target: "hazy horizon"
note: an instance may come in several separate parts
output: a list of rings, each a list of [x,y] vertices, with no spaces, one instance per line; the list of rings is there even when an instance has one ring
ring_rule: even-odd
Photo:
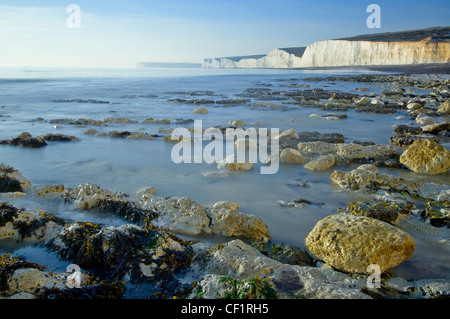
[[[323,1],[286,0],[276,1],[217,1],[195,0],[188,2],[180,0],[163,2],[138,0],[108,2],[103,0],[93,2],[85,0],[70,2],[55,1],[7,0],[0,4],[0,38],[3,49],[0,54],[0,67],[8,67],[133,68],[139,62],[174,62],[201,63],[204,58],[264,54],[275,48],[306,46],[317,41],[365,34],[391,32],[442,26],[447,26],[450,7],[447,0],[419,1],[365,1],[349,0],[344,4],[329,0]],[[381,29],[369,29],[366,24],[367,16],[366,8],[373,2],[381,7]],[[72,2],[81,8],[80,28],[68,28],[67,20],[71,14],[65,10]]]

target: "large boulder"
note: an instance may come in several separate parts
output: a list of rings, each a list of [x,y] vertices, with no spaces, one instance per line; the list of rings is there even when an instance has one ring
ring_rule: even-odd
[[[433,141],[426,139],[417,139],[400,157],[400,162],[416,173],[435,174],[446,173],[450,168],[450,152],[443,146]]]
[[[326,263],[339,270],[350,273],[354,273],[369,274],[368,266],[374,264],[379,265],[381,273],[400,264],[410,258],[415,249],[415,242],[411,236],[397,227],[375,219],[367,217],[342,214],[335,214],[327,217],[319,221],[306,238],[306,246],[315,257],[326,262]]]

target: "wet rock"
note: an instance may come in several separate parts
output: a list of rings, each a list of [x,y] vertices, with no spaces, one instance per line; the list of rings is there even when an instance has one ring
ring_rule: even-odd
[[[403,136],[402,135],[398,136],[390,137],[389,141],[392,144],[400,146],[408,146],[414,143],[416,140],[421,139],[426,139],[434,141],[435,143],[439,143],[440,142],[438,138],[424,135],[410,136]]]
[[[245,124],[245,122],[240,120],[235,120],[237,121],[229,121],[228,124],[230,125],[239,127],[240,126],[244,126]]]
[[[418,127],[413,127],[405,125],[398,125],[394,126],[394,133],[402,135],[415,135],[422,134],[422,128]]]
[[[336,153],[339,146],[335,143],[331,143],[320,141],[316,141],[314,142],[302,142],[297,145],[298,149],[301,154],[317,154],[322,155]]]
[[[289,148],[282,150],[280,154],[280,163],[295,164],[302,164],[308,161],[308,159],[301,155],[299,151],[295,149]]]
[[[348,273],[354,273],[369,274],[367,267],[372,264],[377,264],[382,272],[397,266],[408,259],[413,253],[415,249],[415,243],[412,237],[397,227],[375,219],[361,216],[354,216],[343,214],[337,214],[325,218],[319,221],[307,237],[305,243],[310,252],[319,259],[324,261],[335,268]]]
[[[65,260],[69,260],[83,268],[95,267],[108,272],[106,277],[117,280],[122,278],[130,269],[134,261],[133,258],[137,251],[145,245],[153,243],[155,239],[156,233],[148,229],[143,229],[134,225],[123,225],[116,228],[112,226],[103,228],[101,226],[87,222],[77,222],[68,226],[59,234],[47,244],[49,248],[57,253]]]
[[[192,112],[195,114],[207,114],[208,112],[209,111],[205,108],[198,108]]]
[[[355,190],[363,190],[370,193],[374,193],[381,189],[393,192],[406,192],[410,194],[418,194],[424,185],[418,181],[408,180],[390,175],[381,173],[379,173],[377,168],[373,165],[363,165],[349,172],[337,171],[333,172],[331,176],[332,182],[344,188]]]
[[[450,168],[450,152],[441,145],[426,139],[418,139],[401,155],[400,162],[416,173],[435,174],[446,173]]]
[[[113,124],[122,124],[137,123],[137,121],[134,121],[126,118],[120,117],[118,118],[107,118],[103,120],[104,123]]]
[[[211,220],[210,228],[213,233],[225,236],[243,237],[262,242],[267,242],[271,237],[269,233],[267,225],[258,217],[253,215],[244,214],[237,211],[239,207],[236,203],[228,202],[220,202],[213,205],[212,209],[208,213]]]
[[[229,176],[229,173],[226,171],[210,171],[212,172],[207,172],[203,173],[203,176],[209,178],[225,178]]]
[[[101,133],[97,135],[100,136],[109,136],[115,138],[126,138],[132,134],[131,132],[127,131],[119,131],[115,130],[105,133]]]
[[[205,208],[189,198],[162,198],[154,196],[140,202],[140,208],[150,208],[156,212],[158,217],[152,220],[152,224],[177,233],[187,235],[212,234],[227,236],[245,237],[252,240],[261,241],[268,241],[270,237],[267,226],[259,217],[252,215],[238,212],[239,205],[231,202],[219,202],[215,204],[210,208]]]
[[[449,131],[450,129],[450,122],[444,122],[442,123],[437,123],[423,126],[422,129],[422,130],[424,133],[433,134],[435,135],[440,133],[441,132]]]
[[[419,116],[416,118],[416,122],[421,125],[427,125],[436,124],[436,122],[432,117],[428,116]]]
[[[360,98],[355,101],[355,104],[359,106],[365,106],[369,104],[370,102],[369,98],[364,96]]]
[[[146,119],[141,123],[145,123],[162,124],[171,124],[171,121],[168,119],[162,119],[160,120],[152,118],[148,118]]]
[[[129,139],[140,140],[154,140],[157,138],[153,136],[148,134],[149,133],[141,132],[132,132],[125,138]]]
[[[178,198],[160,198],[155,196],[144,202],[140,203],[141,207],[155,210],[158,216],[152,223],[157,226],[165,228],[176,233],[188,235],[198,235],[203,233],[208,234],[212,233],[210,226],[211,220],[207,213],[205,208],[194,201],[186,197]]]
[[[149,195],[156,195],[157,191],[158,190],[154,187],[146,187],[139,190],[135,193],[135,196],[139,197],[143,197],[143,196],[147,197]]]
[[[423,103],[419,102],[412,102],[407,104],[407,109],[410,110],[417,110],[423,108]]]
[[[309,170],[312,171],[318,172],[327,170],[335,164],[335,160],[334,156],[330,155],[323,155],[318,157],[318,158],[307,163],[304,167]]]
[[[256,248],[264,255],[268,257],[276,260],[284,264],[304,266],[313,266],[313,259],[306,252],[299,248],[290,245],[282,244],[276,244],[272,242],[267,243],[258,245]]]
[[[254,168],[254,163],[240,163],[235,160],[234,155],[230,155],[220,162],[217,166],[218,169],[226,169],[232,171],[250,170]]]
[[[395,158],[399,156],[397,152],[396,148],[390,145],[370,145],[364,146],[359,144],[351,143],[349,144],[339,144],[337,147],[337,155],[345,158],[351,161],[356,161],[361,160],[368,161],[371,159],[378,159]]]
[[[20,146],[26,148],[39,148],[47,146],[47,143],[41,138],[33,138],[31,134],[27,132],[23,132],[18,136],[17,137],[10,140],[2,140],[0,141],[0,145],[2,144],[6,144],[14,146]]]
[[[250,104],[251,107],[266,108],[275,109],[279,109],[283,108],[283,105],[279,104],[263,102],[258,102],[260,103],[254,103]]]
[[[33,187],[32,191],[36,196],[50,198],[60,198],[64,197],[65,189],[64,185],[60,184],[61,185],[42,185]]]
[[[58,119],[50,120],[49,123],[52,124],[62,124],[84,126],[84,125],[89,126],[98,126],[103,127],[108,125],[102,121],[98,120],[88,119],[83,118],[77,119],[69,119],[65,118],[67,119]]]
[[[352,202],[346,205],[345,213],[352,215],[359,216],[363,216],[377,219],[391,224],[395,224],[399,219],[411,214],[411,210],[415,207],[411,204],[404,202],[382,201],[369,202],[363,201],[357,202]]]
[[[97,135],[99,132],[97,130],[93,129],[89,129],[85,131],[84,134],[89,135]]]
[[[44,267],[34,263],[27,261],[23,258],[19,257],[12,257],[8,254],[3,254],[5,255],[0,255],[0,294],[5,294],[9,289],[9,283],[8,283],[10,279],[13,275],[16,270],[21,269],[30,269],[43,270]]]
[[[450,100],[448,100],[446,101],[439,106],[438,111],[439,113],[444,114],[448,114],[446,115],[450,114]]]
[[[61,134],[46,134],[41,136],[37,139],[41,139],[45,141],[54,142],[64,142],[79,141],[80,139],[74,136],[70,136]]]
[[[149,209],[143,209],[137,205],[137,203],[130,201],[124,195],[111,192],[110,191],[101,189],[98,185],[87,183],[78,186],[76,189],[69,189],[65,192],[63,197],[66,202],[71,203],[78,209],[87,210],[96,210],[101,213],[117,215],[133,222],[140,224],[147,224],[156,217],[156,213]]]

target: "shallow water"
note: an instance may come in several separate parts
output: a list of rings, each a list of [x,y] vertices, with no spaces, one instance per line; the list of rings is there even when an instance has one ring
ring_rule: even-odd
[[[330,172],[312,173],[300,166],[281,165],[277,175],[259,175],[259,163],[250,171],[230,172],[227,178],[206,178],[203,174],[217,169],[215,164],[173,164],[170,153],[174,144],[165,142],[160,137],[156,140],[132,140],[93,136],[82,134],[90,128],[103,132],[114,131],[139,131],[160,135],[159,130],[183,126],[158,124],[110,124],[106,127],[83,127],[61,124],[59,129],[47,121],[59,118],[103,120],[112,117],[123,117],[140,122],[147,118],[203,120],[203,127],[224,126],[231,120],[243,120],[248,128],[252,122],[260,122],[262,128],[294,129],[298,132],[307,131],[326,133],[338,132],[344,135],[347,143],[356,140],[388,144],[394,124],[406,124],[409,120],[396,120],[397,116],[406,114],[400,111],[395,114],[370,114],[350,110],[338,113],[347,114],[348,118],[337,121],[308,117],[313,113],[325,115],[336,111],[322,111],[317,108],[286,105],[281,109],[264,109],[242,105],[235,106],[197,105],[166,102],[173,98],[196,99],[234,99],[246,89],[268,87],[273,91],[286,90],[289,83],[306,84],[302,79],[309,77],[350,74],[358,74],[353,70],[305,72],[289,70],[220,70],[206,69],[182,70],[164,69],[102,70],[45,70],[1,69],[0,74],[0,126],[0,139],[9,139],[25,131],[35,136],[48,133],[58,133],[77,136],[82,141],[67,143],[50,142],[46,148],[28,149],[0,145],[0,162],[11,165],[29,179],[33,185],[63,184],[67,187],[74,187],[87,182],[98,184],[105,189],[132,194],[145,186],[157,187],[157,196],[187,196],[205,206],[223,200],[238,202],[242,212],[258,215],[267,223],[273,241],[303,247],[305,238],[317,221],[345,206],[350,201],[358,199],[364,195],[334,189],[330,183]],[[414,233],[418,248],[410,261],[399,266],[396,271],[406,279],[450,276],[450,259],[448,250],[428,244],[419,233]],[[114,225],[127,222],[113,217],[70,211],[64,206],[29,198],[9,200],[13,203],[31,209],[45,208],[61,217]],[[309,89],[318,88],[355,93],[355,88],[367,87],[377,94],[386,88],[385,84],[338,82],[312,82]],[[392,174],[450,185],[449,176],[430,177],[418,175],[404,170],[385,170]],[[303,209],[280,207],[278,200],[292,201],[301,197],[313,203]],[[425,260],[433,264],[438,271],[431,273],[415,266]],[[203,115],[191,113],[198,107],[208,108],[208,114]],[[38,256],[40,250],[22,248],[30,256]],[[299,180],[308,182],[307,188],[299,186]],[[189,96],[188,91],[197,91],[200,96]],[[270,103],[281,104],[286,101],[266,101]],[[0,251],[8,250],[3,243]],[[198,91],[210,91],[206,95]],[[346,167],[342,170],[349,170],[354,167]],[[45,122],[35,120],[42,117]]]

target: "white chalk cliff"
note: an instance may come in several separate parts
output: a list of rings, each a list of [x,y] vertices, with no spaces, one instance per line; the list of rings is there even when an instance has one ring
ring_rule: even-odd
[[[372,35],[344,39],[320,41],[309,45],[304,52],[293,54],[290,50],[278,49],[272,50],[269,54],[255,58],[220,58],[204,59],[203,68],[291,68],[314,67],[356,66],[401,65],[444,63],[450,63],[450,41],[448,32],[450,27],[438,28],[443,36],[438,39],[428,35],[435,29],[429,29],[409,31],[402,33],[381,34],[377,37]],[[404,38],[408,36],[412,39]]]
[[[220,58],[206,59],[203,64],[203,68],[296,68],[301,66],[301,58],[296,56],[281,49],[274,49],[267,55],[261,58],[245,58],[238,61],[234,61],[229,58]]]
[[[450,42],[444,42],[434,43],[425,41],[403,42],[382,42],[360,41],[331,40],[314,43],[308,46],[304,54],[301,59],[300,66],[306,67],[346,66],[385,65],[401,65],[418,64],[441,63],[450,63]]]

